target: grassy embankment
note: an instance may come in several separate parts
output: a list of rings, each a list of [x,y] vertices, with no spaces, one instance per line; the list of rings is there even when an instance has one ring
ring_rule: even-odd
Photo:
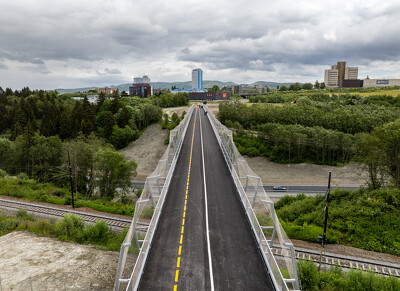
[[[24,199],[31,201],[38,201],[61,205],[71,205],[71,195],[69,191],[55,186],[48,183],[40,183],[34,180],[17,178],[8,176],[0,179],[0,195]],[[134,208],[132,201],[127,201],[127,204],[119,202],[108,201],[107,199],[101,199],[98,197],[86,198],[78,193],[75,193],[75,208],[86,207],[102,212],[133,216]]]
[[[360,189],[356,191],[342,190],[336,190],[332,191],[330,197],[327,238],[327,243],[333,243],[346,245],[372,251],[387,253],[393,255],[400,256],[400,189],[384,189],[372,191]],[[303,240],[311,242],[317,242],[317,236],[321,236],[323,232],[325,201],[324,196],[308,197],[301,193],[297,197],[292,197],[286,196],[280,199],[275,205],[276,211],[283,227],[289,238]]]
[[[78,216],[73,214],[67,214],[61,219],[57,223],[55,219],[45,220],[39,220],[35,219],[24,210],[19,210],[16,217],[9,217],[0,215],[0,236],[1,236],[16,230],[33,232],[40,236],[50,237],[59,239],[63,241],[73,242],[81,244],[91,244],[103,250],[119,251],[121,245],[126,235],[127,229],[124,229],[122,232],[118,233],[110,229],[104,221],[98,221],[94,224],[85,224],[83,220]],[[130,252],[136,252],[136,247],[131,247]]]

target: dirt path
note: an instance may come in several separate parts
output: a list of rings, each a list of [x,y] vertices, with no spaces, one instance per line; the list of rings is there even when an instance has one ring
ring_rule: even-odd
[[[115,252],[98,250],[91,246],[81,245],[73,243],[62,242],[55,239],[44,237],[39,237],[34,234],[27,232],[16,231],[0,237],[0,266],[1,286],[4,291],[15,290],[22,291],[31,290],[35,291],[44,290],[112,290],[114,284],[117,267],[119,253]],[[130,255],[127,266],[128,265],[132,268],[137,255]]]

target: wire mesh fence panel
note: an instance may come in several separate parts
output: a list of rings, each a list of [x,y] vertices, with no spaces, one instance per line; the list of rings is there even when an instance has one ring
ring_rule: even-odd
[[[232,132],[222,125],[212,112],[206,106],[208,113],[208,117],[221,148],[227,164],[230,170],[248,218],[270,272],[272,273],[275,286],[280,290],[288,290],[299,289],[296,261],[293,245],[283,229],[276,215],[273,202],[269,196],[265,192],[261,179],[248,165],[246,161],[238,151],[233,141]],[[274,256],[272,250],[273,248],[281,250],[282,255],[279,259]]]

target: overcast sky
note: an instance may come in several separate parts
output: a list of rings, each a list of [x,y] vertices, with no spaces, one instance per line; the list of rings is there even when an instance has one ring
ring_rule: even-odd
[[[359,66],[359,77],[384,78],[400,78],[400,2],[396,0],[377,1],[373,0],[310,0],[306,1],[284,0],[232,0],[228,1],[208,0],[52,0],[0,0],[0,86],[19,89],[25,86],[35,89],[73,88],[78,87],[111,85],[132,82],[133,77],[146,74],[154,81],[187,81],[191,79],[191,69],[199,67],[204,70],[204,79],[248,83],[256,81],[307,82],[323,81],[324,70],[338,61],[347,61],[347,66]]]

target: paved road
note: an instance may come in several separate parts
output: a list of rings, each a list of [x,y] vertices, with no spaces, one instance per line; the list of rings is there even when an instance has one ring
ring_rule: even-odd
[[[283,184],[279,186],[284,186],[288,188],[288,190],[286,191],[273,191],[271,186],[263,185],[264,189],[268,195],[277,195],[282,196],[288,194],[296,194],[300,193],[311,194],[316,194],[320,193],[324,194],[327,190],[327,186],[315,185],[290,185],[288,186]],[[339,186],[339,188],[344,189],[355,190],[359,189],[359,186]],[[144,182],[132,182],[133,186],[140,187],[144,187]],[[335,190],[336,187],[331,188]]]
[[[228,169],[226,165],[208,120],[201,109],[197,109],[191,119],[166,199],[159,224],[140,285],[138,290],[211,290],[213,286],[217,290],[273,290],[272,284],[241,205]],[[204,169],[201,139],[203,137],[204,153]]]

